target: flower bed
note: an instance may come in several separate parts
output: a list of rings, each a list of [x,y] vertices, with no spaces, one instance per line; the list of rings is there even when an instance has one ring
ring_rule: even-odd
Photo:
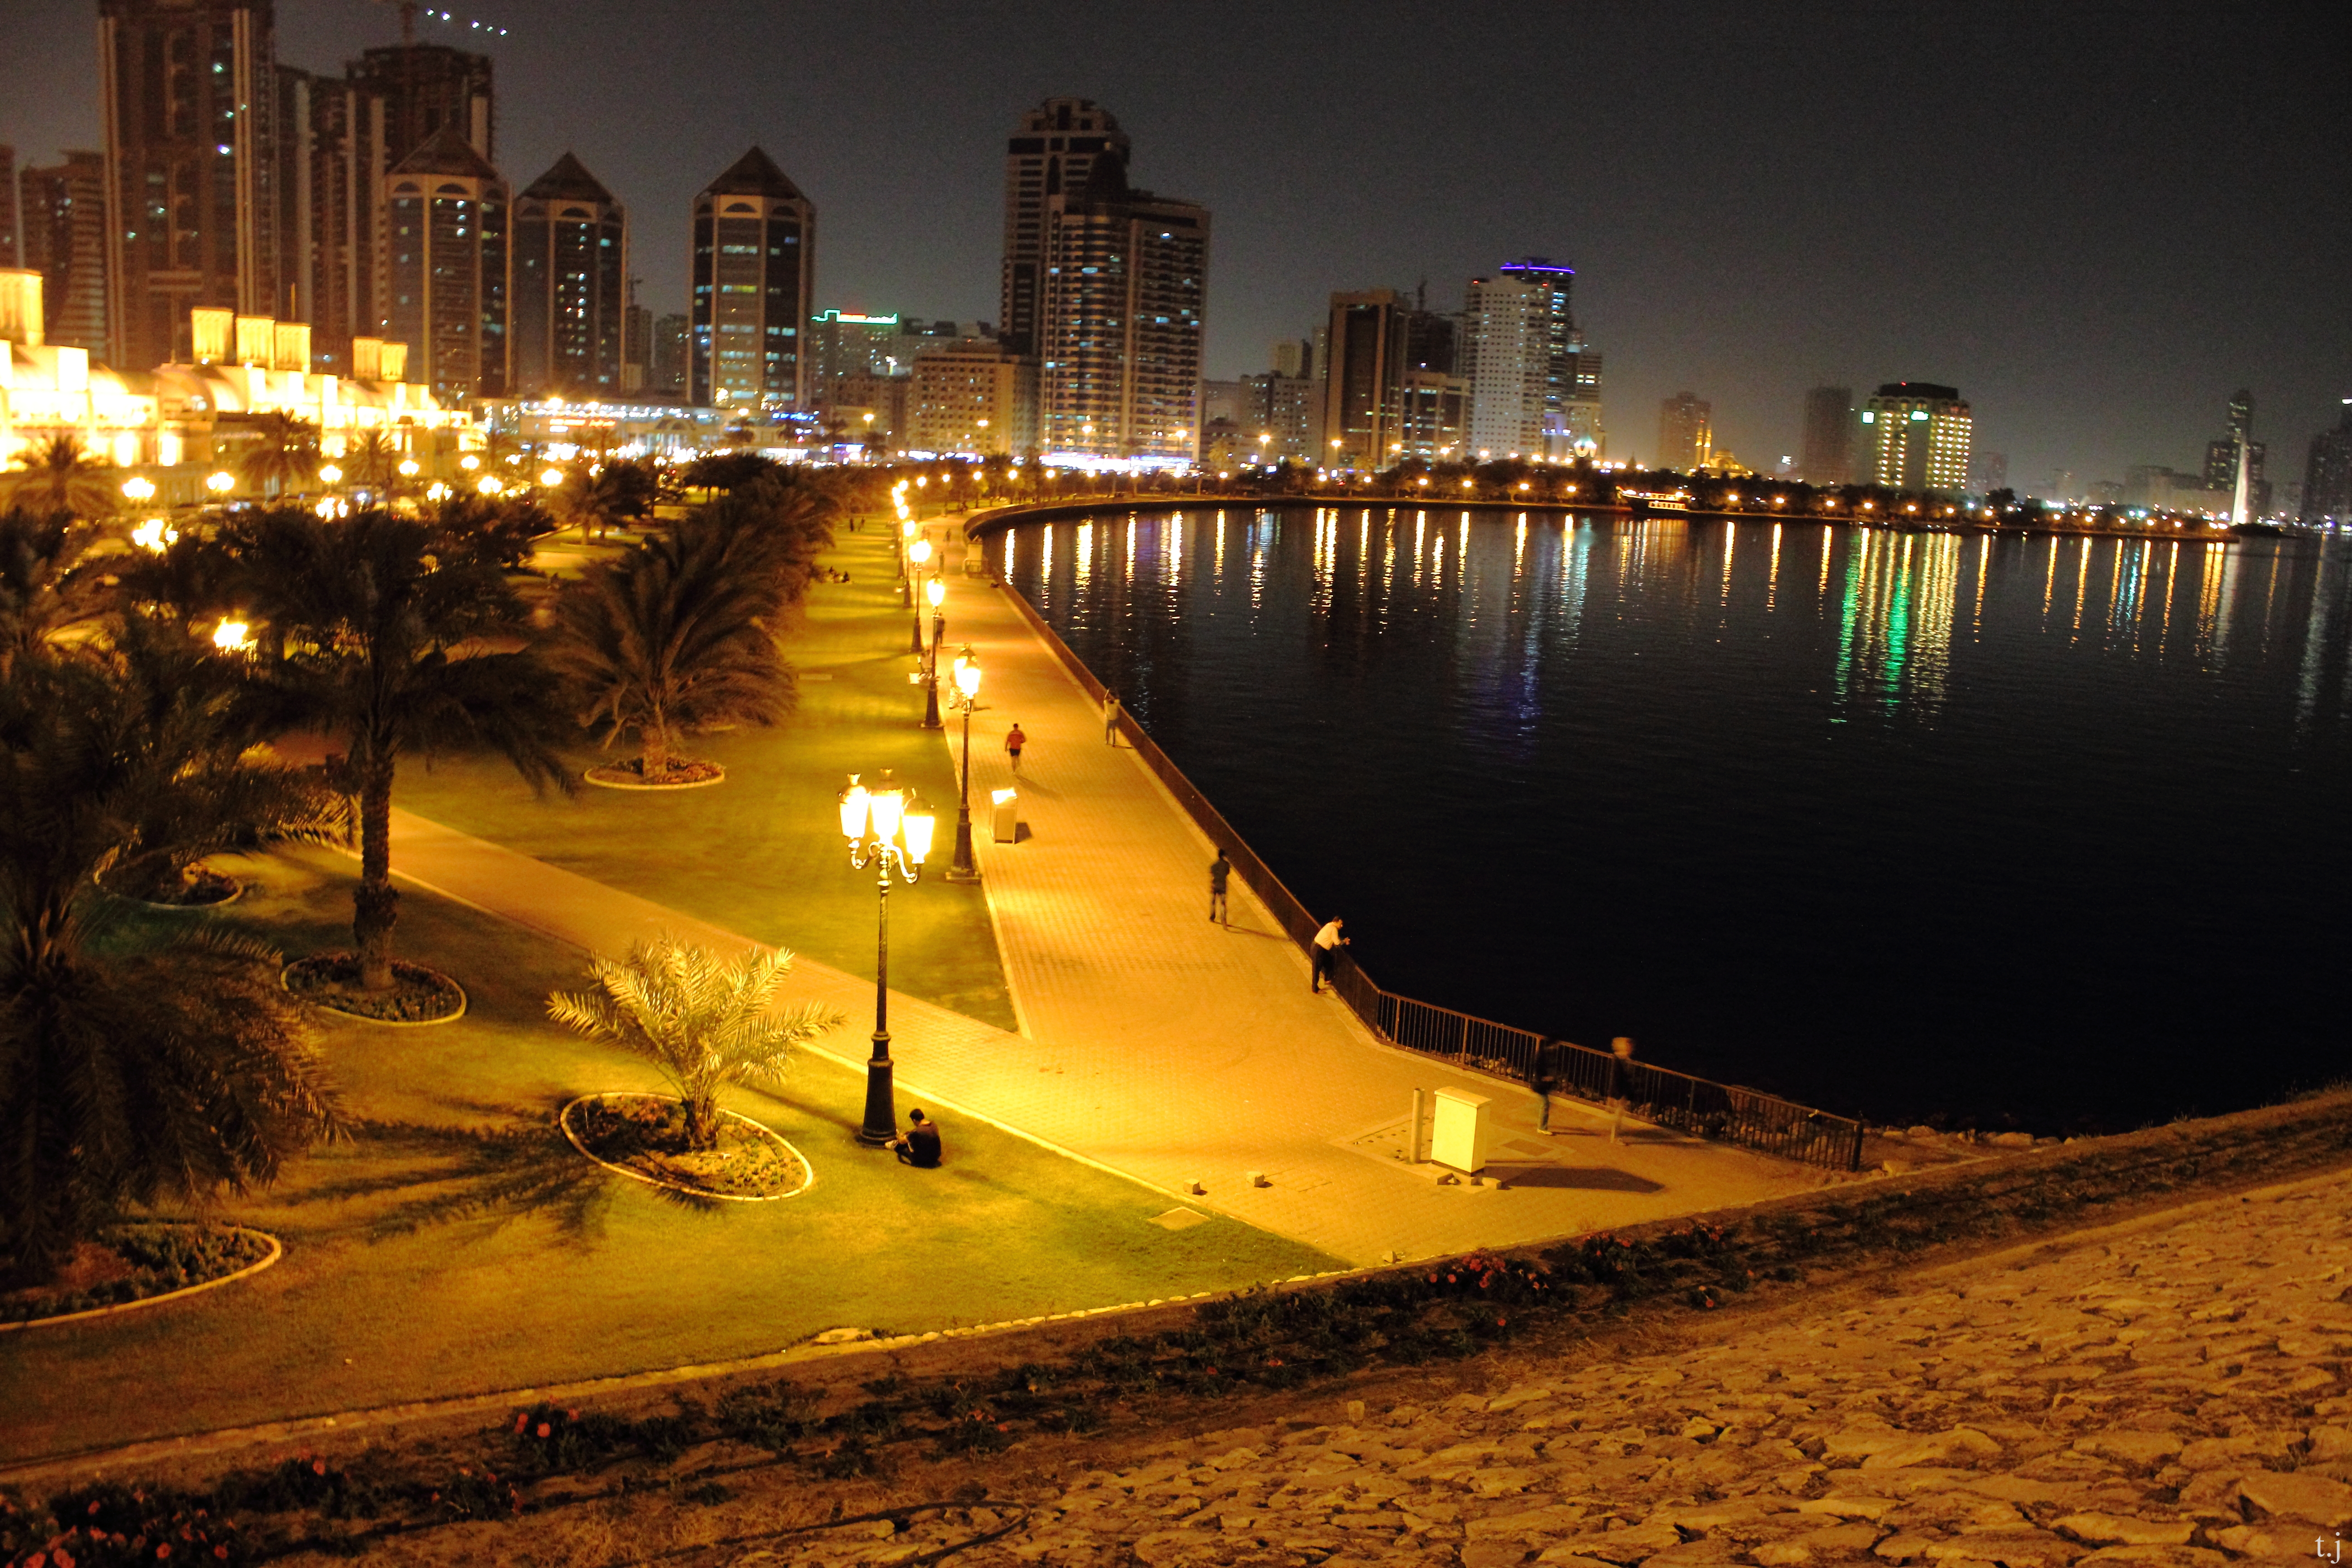
[[[332,952],[299,960],[286,967],[280,980],[289,993],[332,1011],[379,1022],[410,1024],[435,1024],[453,1021],[463,1016],[467,1007],[467,994],[455,980],[424,965],[395,960],[392,964],[395,984],[388,991],[372,992],[361,987],[359,963],[352,953]]]
[[[564,1108],[561,1120],[566,1136],[578,1150],[609,1168],[656,1184],[716,1198],[755,1202],[793,1196],[809,1186],[814,1175],[805,1159],[776,1132],[736,1113],[721,1110],[718,1146],[708,1151],[687,1147],[683,1102],[667,1096],[614,1093],[583,1098]]]
[[[278,1247],[266,1233],[213,1224],[156,1223],[123,1226],[79,1245],[53,1282],[0,1293],[0,1325],[18,1326],[152,1300],[220,1281],[270,1260]]]
[[[194,868],[175,896],[158,900],[109,888],[101,879],[100,885],[104,890],[152,910],[195,910],[215,908],[229,903],[244,891],[243,884],[234,878],[208,868],[199,867]]]
[[[725,777],[725,767],[714,762],[678,760],[656,774],[649,775],[643,771],[642,758],[605,764],[588,769],[583,775],[590,784],[614,789],[658,790],[701,787],[720,783]]]

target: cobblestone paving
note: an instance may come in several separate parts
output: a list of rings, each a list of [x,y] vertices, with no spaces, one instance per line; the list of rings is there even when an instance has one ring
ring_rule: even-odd
[[[2180,1566],[2249,1560],[2307,1562],[2352,1521],[2352,1403],[2344,1378],[2352,1333],[2352,1180],[2337,1177],[2200,1208],[2025,1255],[1922,1273],[1907,1293],[1726,1317],[1724,1343],[1696,1339],[1672,1352],[1546,1363],[1526,1356],[1468,1369],[1487,1389],[1412,1404],[1356,1401],[1332,1412],[1344,1424],[1307,1427],[1290,1421],[1218,1432],[1139,1463],[1092,1472],[1038,1500],[1023,1529],[949,1559],[976,1568],[1013,1564],[1419,1563],[1495,1568],[1531,1562],[1589,1568],[1748,1563],[1770,1568],[1844,1563],[2062,1568],[2083,1562]],[[795,1545],[793,1563],[901,1563],[1011,1519],[982,1510]]]

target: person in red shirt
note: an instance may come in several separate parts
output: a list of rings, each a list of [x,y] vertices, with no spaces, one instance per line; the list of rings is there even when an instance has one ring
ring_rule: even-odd
[[[1005,747],[1009,755],[1012,772],[1019,775],[1022,752],[1026,741],[1026,736],[1016,721],[1008,732],[1005,742]]]

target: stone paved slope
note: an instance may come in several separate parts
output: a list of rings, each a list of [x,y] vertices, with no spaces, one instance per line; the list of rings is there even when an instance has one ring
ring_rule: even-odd
[[[1421,1563],[1492,1568],[1528,1562],[1598,1568],[1737,1563],[1782,1568],[1836,1563],[2063,1568],[2080,1562],[2171,1565],[2303,1560],[2352,1522],[2352,1399],[2344,1382],[2352,1310],[2352,1177],[2340,1174],[1925,1273],[1902,1292],[1727,1315],[1672,1348],[1619,1357],[1500,1358],[1470,1369],[1478,1391],[1349,1402],[1331,1426],[1284,1419],[1220,1432],[1037,1494],[1024,1528],[950,1559],[977,1568],[1013,1564]],[[905,1563],[1011,1518],[983,1510],[793,1541],[787,1560],[817,1564]],[[776,1561],[719,1552],[698,1562]]]

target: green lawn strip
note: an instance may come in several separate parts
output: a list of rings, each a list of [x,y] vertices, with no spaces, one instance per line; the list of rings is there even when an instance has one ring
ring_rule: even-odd
[[[1017,1026],[982,889],[944,881],[953,843],[957,774],[938,733],[921,729],[922,692],[909,683],[911,613],[900,605],[887,531],[870,521],[856,534],[844,531],[827,562],[852,575],[849,584],[814,584],[798,624],[784,635],[785,655],[802,675],[799,712],[777,725],[689,738],[686,752],[726,765],[729,777],[712,788],[641,793],[584,787],[574,799],[537,798],[499,761],[467,757],[404,767],[394,795],[397,805],[448,826],[853,973],[871,977],[877,952],[874,874],[851,868],[838,830],[834,798],[851,772],[872,780],[887,768],[919,789],[939,816],[938,847],[919,885],[895,891],[890,913],[893,987],[1007,1030]],[[583,744],[579,765],[611,759]]]
[[[778,1095],[732,1089],[722,1102],[776,1129],[812,1162],[816,1182],[803,1195],[774,1204],[699,1205],[589,1164],[552,1130],[551,1112],[578,1093],[661,1087],[645,1066],[558,1031],[541,1013],[547,991],[586,984],[584,960],[505,922],[413,889],[404,900],[396,951],[459,977],[471,997],[467,1016],[452,1025],[407,1029],[330,1018],[321,1041],[359,1136],[296,1162],[274,1191],[223,1201],[218,1216],[271,1231],[288,1243],[284,1261],[247,1281],[165,1306],[8,1336],[0,1345],[0,1458],[16,1459],[275,1419],[767,1353],[835,1326],[917,1331],[1244,1285],[1339,1266],[1317,1252],[1223,1217],[1172,1234],[1150,1223],[1169,1199],[987,1127],[948,1119],[949,1165],[918,1173],[854,1143],[862,1077],[807,1056]],[[345,940],[351,863],[327,851],[299,851],[236,864],[258,879],[228,921],[299,953]]]

